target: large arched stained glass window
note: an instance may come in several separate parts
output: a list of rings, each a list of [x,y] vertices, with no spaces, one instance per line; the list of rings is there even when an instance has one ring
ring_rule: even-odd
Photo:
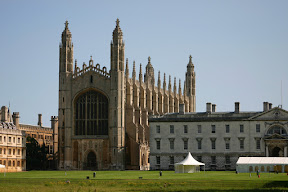
[[[108,101],[107,97],[100,93],[95,91],[89,90],[91,91],[86,92],[80,96],[78,98],[75,103],[75,135],[108,135]]]

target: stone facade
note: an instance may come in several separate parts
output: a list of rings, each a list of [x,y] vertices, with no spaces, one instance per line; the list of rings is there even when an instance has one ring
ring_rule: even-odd
[[[35,139],[39,144],[41,146],[44,144],[48,151],[48,160],[57,160],[58,146],[58,117],[54,116],[51,116],[51,128],[49,127],[44,127],[42,124],[42,116],[40,113],[38,116],[38,125],[19,124],[19,121],[13,120],[17,123],[16,126],[17,126],[19,130],[23,130],[26,134],[26,138],[31,137]]]
[[[195,76],[194,67],[191,56],[187,68],[186,78],[184,84],[184,93],[182,94],[181,85],[177,91],[176,80],[174,78],[174,87],[171,83],[171,77],[169,76],[168,88],[166,82],[165,73],[162,87],[159,71],[157,86],[155,84],[154,69],[151,63],[151,59],[149,56],[143,80],[142,68],[140,64],[139,79],[136,79],[135,61],[133,64],[132,78],[129,77],[128,60],[124,57],[125,47],[123,39],[123,33],[117,19],[111,42],[111,56],[110,71],[105,67],[101,68],[99,64],[94,64],[92,56],[87,66],[84,62],[82,68],[78,67],[76,59],[73,70],[74,59],[73,54],[72,34],[69,30],[67,20],[60,45],[59,82],[59,169],[72,169],[117,170],[130,169],[145,170],[149,169],[149,136],[148,115],[156,114],[159,115],[166,113],[179,111],[179,103],[185,103],[186,111],[195,112]]]
[[[1,109],[0,114],[1,119],[0,120],[0,164],[7,166],[4,168],[0,168],[0,172],[14,172],[25,171],[26,169],[26,143],[25,132],[17,128],[13,122],[12,123],[12,118],[7,107],[3,106]],[[19,113],[13,113],[14,116],[19,116]]]
[[[238,157],[261,156],[281,156],[287,157],[288,135],[288,112],[282,108],[276,107],[272,108],[272,104],[264,102],[263,106],[263,111],[257,112],[240,112],[240,104],[236,101],[234,112],[216,112],[216,105],[211,105],[211,103],[207,103],[207,108],[206,112],[188,113],[181,111],[178,113],[171,113],[160,116],[152,116],[149,118],[150,130],[150,166],[152,170],[159,169],[174,169],[174,164],[182,160],[190,151],[195,159],[206,164],[206,169],[211,170],[235,170]]]
[[[12,142],[12,143],[8,142],[8,143],[4,141],[4,137],[3,135],[2,143],[3,145],[8,144],[12,144],[15,149],[23,146],[23,156],[17,153],[16,157],[19,158],[20,155],[23,160],[23,165],[22,170],[26,170],[26,138],[31,137],[35,139],[41,147],[44,143],[47,149],[48,153],[47,157],[49,161],[49,169],[54,168],[53,169],[57,167],[58,141],[58,116],[51,116],[51,127],[43,127],[42,122],[42,115],[38,113],[38,125],[19,124],[20,117],[19,112],[14,112],[12,116],[7,107],[3,106],[0,111],[2,126],[0,124],[1,131],[0,129],[0,134],[12,134],[14,131],[17,136],[18,134],[17,138],[20,138],[21,133],[24,138],[20,139],[21,143],[16,143]],[[10,170],[20,171],[20,168],[16,167]],[[7,154],[5,157],[15,157]],[[5,140],[10,137],[5,136]],[[1,137],[0,139],[0,146],[1,144]],[[25,142],[24,146],[22,142]],[[2,149],[2,153],[4,152]],[[1,153],[0,158],[1,160]]]

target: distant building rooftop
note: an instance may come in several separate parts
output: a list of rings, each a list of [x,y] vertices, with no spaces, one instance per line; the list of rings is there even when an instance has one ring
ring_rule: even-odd
[[[149,119],[150,122],[162,122],[160,121],[182,122],[199,121],[203,122],[204,121],[227,121],[240,120],[244,120],[264,112],[259,111],[261,112],[241,112],[237,113],[233,112],[214,112],[210,113],[204,112],[195,112],[182,114],[178,113],[170,113],[160,116],[151,116]]]

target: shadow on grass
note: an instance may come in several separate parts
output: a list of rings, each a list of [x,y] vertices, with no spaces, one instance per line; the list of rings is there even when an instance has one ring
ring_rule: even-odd
[[[263,188],[287,188],[288,190],[288,182],[286,181],[273,181],[269,182],[263,185]]]
[[[241,190],[237,189],[238,190],[228,189],[223,189],[213,190],[209,189],[205,190],[201,190],[197,189],[198,190],[194,190],[188,189],[190,190],[172,190],[175,192],[197,192],[195,191],[200,192],[221,192],[219,191],[224,192],[222,191],[227,192],[252,192],[269,191],[277,192],[280,191],[282,192],[286,192],[286,190],[274,189],[245,189]],[[157,190],[157,192],[162,191],[167,191],[164,189],[162,190]],[[148,191],[151,192],[151,190]],[[171,190],[166,190],[169,191]],[[132,191],[134,191],[133,189]],[[154,191],[156,192],[156,190]],[[153,190],[152,192],[154,192]]]

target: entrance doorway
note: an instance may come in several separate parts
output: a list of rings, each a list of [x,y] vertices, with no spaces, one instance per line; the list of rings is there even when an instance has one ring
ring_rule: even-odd
[[[96,156],[94,152],[89,152],[87,156],[87,160],[86,169],[93,170],[97,170],[97,167]]]
[[[272,157],[278,157],[281,155],[279,153],[281,149],[279,147],[275,147],[272,151]]]

